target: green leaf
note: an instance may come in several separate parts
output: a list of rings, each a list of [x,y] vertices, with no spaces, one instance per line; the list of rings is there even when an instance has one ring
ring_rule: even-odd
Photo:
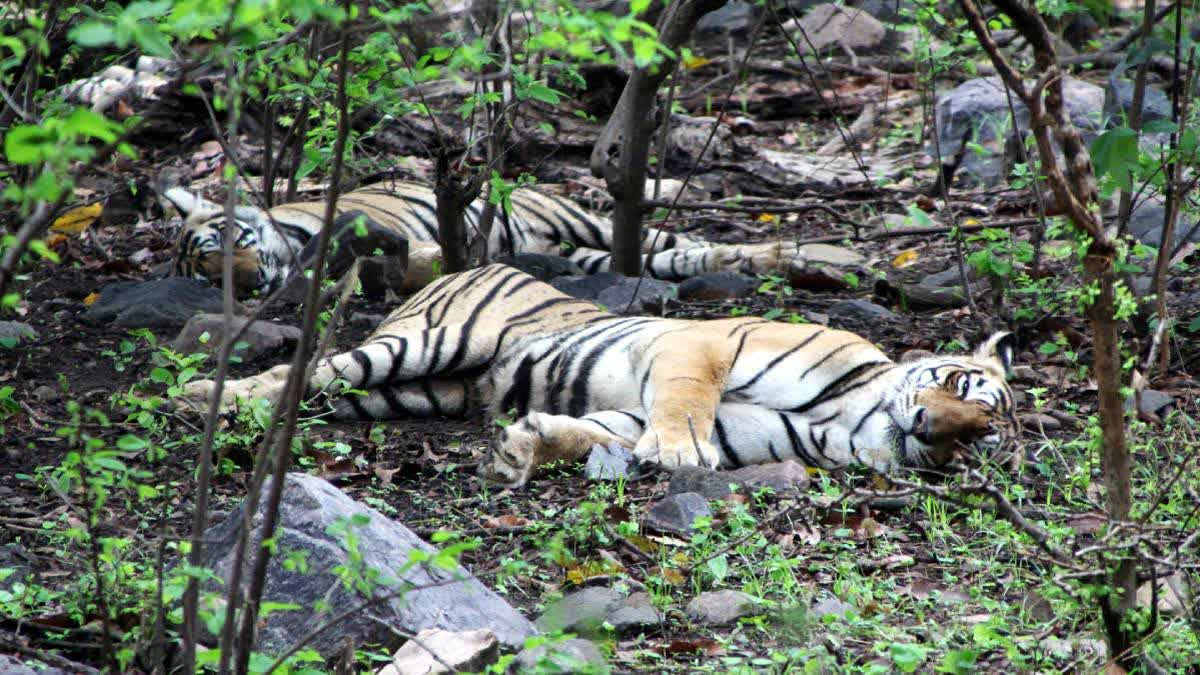
[[[120,450],[128,452],[140,451],[148,447],[149,443],[143,438],[129,434],[126,434],[119,438],[116,445]]]
[[[529,86],[528,92],[529,96],[539,101],[553,105],[560,103],[560,98],[557,91],[547,86],[538,83],[534,83]]]
[[[954,650],[946,653],[941,663],[938,667],[938,672],[949,673],[956,675],[964,675],[974,672],[977,659],[977,655],[975,651],[971,650]]]
[[[98,139],[105,142],[111,142],[116,140],[118,131],[120,127],[106,118],[86,108],[76,108],[66,120],[66,129],[82,135]]]
[[[111,24],[95,21],[89,21],[81,24],[69,32],[68,37],[79,45],[86,47],[98,47],[112,44],[114,40],[114,32]]]
[[[632,0],[630,4],[630,10],[632,15],[639,15],[647,10],[650,4],[650,0]]]
[[[39,161],[52,149],[55,136],[46,130],[38,126],[28,125],[19,125],[11,128],[5,137],[5,152],[8,163],[22,165],[32,164]]]
[[[1110,175],[1118,186],[1125,190],[1132,190],[1132,169],[1138,165],[1137,135],[1130,127],[1123,126],[1105,132],[1094,140],[1091,147],[1092,158],[1098,175]]]
[[[915,672],[925,659],[928,650],[918,645],[909,643],[892,643],[889,648],[891,657],[897,668],[904,672]]]

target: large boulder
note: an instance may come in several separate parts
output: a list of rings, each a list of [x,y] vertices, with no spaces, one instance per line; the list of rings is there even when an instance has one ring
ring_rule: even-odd
[[[942,162],[949,166],[958,155],[962,157],[956,175],[970,182],[990,187],[1005,183],[1013,158],[1006,155],[1006,141],[1011,134],[1012,122],[1004,84],[998,76],[969,80],[939,95],[935,109],[935,122]],[[1101,132],[1105,93],[1102,87],[1067,76],[1063,83],[1065,104],[1073,124],[1081,133],[1085,142],[1089,143]],[[1022,139],[1028,133],[1030,113],[1014,94],[1013,103]],[[935,148],[931,142],[928,149],[932,155]],[[982,153],[974,148],[984,148]]]
[[[86,322],[97,324],[111,323],[115,327],[180,328],[196,313],[221,313],[223,308],[222,291],[206,282],[184,277],[170,277],[140,282],[119,282],[108,284],[101,289],[100,296],[81,317]],[[245,313],[241,306],[235,306],[235,313]]]
[[[299,606],[291,610],[276,610],[259,620],[255,648],[275,655],[284,651],[300,638],[366,601],[366,597],[344,581],[340,570],[359,569],[377,579],[369,595],[380,600],[370,608],[339,618],[308,645],[327,658],[340,652],[347,639],[356,645],[375,643],[393,651],[403,642],[398,633],[413,635],[432,628],[455,632],[487,628],[506,646],[517,649],[535,630],[532,624],[462,567],[447,570],[425,563],[407,567],[412,554],[425,555],[437,551],[404,526],[351,499],[328,482],[307,474],[289,473],[285,479],[274,542],[276,550],[269,563],[263,601]],[[201,564],[213,571],[219,579],[230,579],[235,545],[243,523],[245,502],[223,522],[205,533],[206,546]],[[251,521],[250,552],[260,548],[264,498]],[[353,533],[355,553],[353,561],[347,551],[347,532]],[[245,561],[242,582],[248,584],[251,562]],[[302,556],[305,566],[290,564]],[[395,593],[406,586],[411,590]]]

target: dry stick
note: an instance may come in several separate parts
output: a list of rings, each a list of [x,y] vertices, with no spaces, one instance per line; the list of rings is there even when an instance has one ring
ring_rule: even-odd
[[[965,266],[966,264],[961,233],[954,229],[957,219],[956,214],[951,204],[947,179],[940,141],[940,136],[935,128],[931,135],[933,139],[938,171],[937,183],[950,220],[952,231],[952,240],[954,244],[961,288],[972,317],[977,324],[982,324],[983,320],[979,313],[972,294]],[[931,46],[928,56],[930,70],[930,88],[934,87],[936,82],[932,52]]]
[[[1159,372],[1166,374],[1169,366],[1170,349],[1162,338],[1166,333],[1169,318],[1166,300],[1166,280],[1169,258],[1183,195],[1176,189],[1179,176],[1180,164],[1176,155],[1179,145],[1179,127],[1186,121],[1195,50],[1193,45],[1189,51],[1187,70],[1187,84],[1181,92],[1179,85],[1172,89],[1173,118],[1177,125],[1171,135],[1168,153],[1170,160],[1166,170],[1165,221],[1161,233],[1153,279],[1158,318],[1158,324],[1152,350],[1161,346],[1158,365]],[[1176,12],[1174,50],[1175,69],[1174,82],[1178,85],[1180,80],[1179,73],[1181,33],[1182,29],[1181,5],[1176,3]]]

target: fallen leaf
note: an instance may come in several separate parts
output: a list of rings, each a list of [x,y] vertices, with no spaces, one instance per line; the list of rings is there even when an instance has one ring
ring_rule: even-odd
[[[99,202],[75,208],[70,210],[55,220],[50,229],[55,232],[70,234],[77,234],[88,228],[99,216],[103,210],[103,205]]]
[[[373,471],[375,475],[380,481],[384,485],[392,484],[393,480],[395,474],[400,471],[400,468],[388,469],[376,466]]]
[[[85,306],[89,306],[95,303],[99,299],[100,295],[98,292],[92,292],[85,297],[82,302]]]
[[[685,68],[691,70],[697,69],[711,63],[711,59],[693,54],[690,52],[684,56],[683,61]]]
[[[756,221],[763,223],[777,223],[779,220],[779,216],[775,214],[763,213],[757,216]]]
[[[507,514],[486,519],[483,523],[485,528],[494,529],[511,529],[525,527],[530,522],[526,518],[513,514]]]
[[[916,263],[919,259],[919,255],[916,249],[909,248],[899,253],[892,261],[892,266],[896,269],[902,269]]]
[[[651,576],[656,574],[662,577],[665,582],[673,586],[683,586],[686,582],[686,578],[679,570],[672,568],[661,568],[656,566],[649,569]]]

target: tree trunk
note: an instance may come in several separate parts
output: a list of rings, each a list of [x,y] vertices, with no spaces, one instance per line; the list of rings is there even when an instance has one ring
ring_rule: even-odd
[[[629,78],[613,113],[593,148],[590,164],[593,175],[604,179],[614,202],[611,270],[630,276],[640,275],[643,203],[648,158],[655,117],[653,109],[658,88],[675,66],[675,59],[666,59],[655,67],[637,68]],[[725,5],[725,0],[679,0],[669,4],[656,25],[661,43],[675,54],[691,35],[699,17]]]

